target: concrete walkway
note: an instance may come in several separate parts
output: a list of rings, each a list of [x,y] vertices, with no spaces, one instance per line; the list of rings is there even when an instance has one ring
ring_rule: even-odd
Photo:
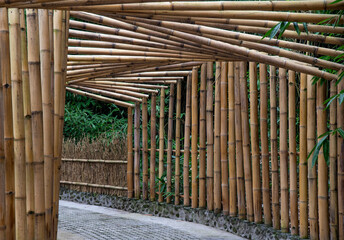
[[[224,231],[219,230],[199,224],[164,218],[141,214],[131,213],[115,209],[81,204],[65,201],[60,201],[60,210],[59,221],[58,240],[65,240],[63,239],[74,240],[99,239],[103,240],[112,239],[147,239],[152,240],[157,239],[162,240],[166,239],[215,240],[229,239],[236,240],[244,240],[242,238]]]

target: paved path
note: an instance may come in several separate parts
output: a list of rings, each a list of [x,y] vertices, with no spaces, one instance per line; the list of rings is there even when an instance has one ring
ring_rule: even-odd
[[[68,239],[69,240],[84,240],[89,239],[93,240],[98,239],[104,240],[109,239],[118,239],[129,240],[147,239],[152,240],[157,239],[161,240],[168,239],[207,240],[222,240],[226,239],[239,240],[244,240],[242,238],[224,231],[219,230],[199,224],[164,218],[156,217],[149,215],[130,213],[115,209],[81,204],[65,201],[60,201],[60,210],[59,221],[58,240]]]

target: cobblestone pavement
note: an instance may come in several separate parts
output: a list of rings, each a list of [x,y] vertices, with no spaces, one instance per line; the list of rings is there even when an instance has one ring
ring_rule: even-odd
[[[167,239],[214,240],[222,240],[226,239],[239,240],[244,239],[224,231],[219,230],[199,224],[164,218],[141,214],[131,213],[115,209],[81,204],[65,201],[60,201],[59,229],[58,234],[58,240],[66,239],[71,240],[94,240],[99,239],[103,240],[112,239],[131,239],[129,240],[147,239],[152,240],[157,239],[162,240]]]

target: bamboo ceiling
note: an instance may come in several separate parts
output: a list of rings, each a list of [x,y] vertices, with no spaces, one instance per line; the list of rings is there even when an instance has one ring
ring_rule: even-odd
[[[341,10],[344,6],[344,2],[333,3],[333,0],[299,1],[182,1],[165,2],[144,0],[64,0],[60,1],[42,0],[23,1],[19,0],[0,0],[0,6],[26,8],[38,8],[70,10],[67,77],[68,90],[80,94],[110,102],[114,98],[116,104],[126,107],[134,107],[129,101],[142,101],[143,94],[150,94],[167,84],[175,83],[190,73],[193,67],[208,61],[253,61],[312,75],[329,80],[338,79],[338,72],[344,65],[327,59],[322,56],[341,57],[344,51],[336,49],[344,43],[343,16],[332,14],[317,14],[316,10]],[[289,25],[282,35],[282,39],[261,37],[280,21],[296,22]],[[329,25],[316,25],[323,20]],[[300,35],[295,31],[295,27],[299,27]],[[335,22],[339,25],[335,28],[331,26]]]

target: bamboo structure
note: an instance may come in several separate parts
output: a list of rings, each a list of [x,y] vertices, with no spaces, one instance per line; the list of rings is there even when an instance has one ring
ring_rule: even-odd
[[[57,239],[60,184],[67,188],[121,190],[127,197],[171,204],[203,208],[229,217],[256,223],[262,223],[297,237],[315,239],[344,239],[344,141],[341,134],[344,127],[342,98],[344,82],[342,78],[343,65],[344,17],[339,14],[344,5],[343,1],[327,0],[303,1],[231,1],[209,2],[205,1],[109,0],[62,0],[0,0],[0,239]],[[62,158],[64,115],[66,91],[122,108],[127,112],[127,159],[117,160]],[[61,168],[67,172],[65,165],[74,161],[85,165],[102,164],[109,166],[126,164],[126,187],[90,182],[61,179]],[[157,110],[156,98],[160,91],[160,104]],[[159,129],[157,129],[157,111],[159,116]]]
[[[213,210],[214,204],[214,170],[213,172],[214,166],[214,149],[213,142],[214,144],[213,127],[213,76],[214,78],[213,71],[213,62],[207,62],[206,69],[207,76],[206,83],[207,81],[206,92],[206,127],[207,149],[207,166],[206,175],[207,179],[206,183],[207,189],[207,210]]]

